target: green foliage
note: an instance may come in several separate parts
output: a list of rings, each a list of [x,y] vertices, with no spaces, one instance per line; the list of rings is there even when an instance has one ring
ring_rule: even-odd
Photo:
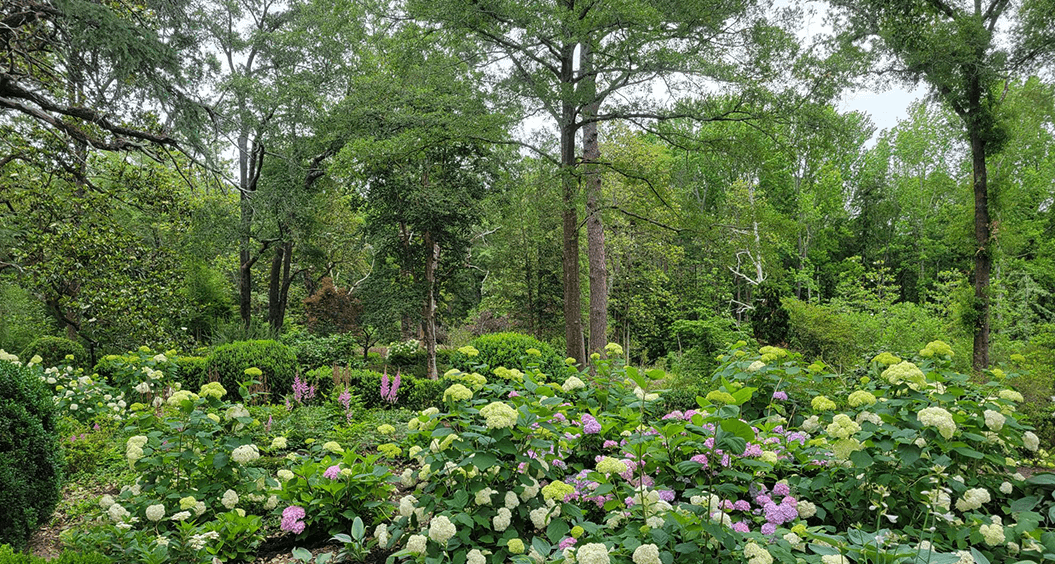
[[[764,344],[779,345],[788,341],[790,318],[789,314],[782,302],[782,298],[779,288],[770,282],[764,282],[755,289],[754,304],[755,308],[751,316],[751,325],[755,339]]]
[[[360,518],[367,524],[377,524],[389,518],[392,510],[387,500],[396,489],[390,483],[393,477],[389,468],[376,464],[379,456],[361,456],[350,450],[342,449],[337,453],[326,450],[323,445],[316,441],[307,454],[298,454],[288,467],[294,477],[285,480],[278,496],[283,503],[279,506],[298,506],[305,510],[305,530],[297,536],[303,539],[323,533],[329,536],[348,530],[355,519]],[[331,471],[331,477],[324,476],[327,470]],[[332,447],[338,443],[324,443]]]
[[[275,398],[288,392],[291,388],[297,367],[296,356],[291,348],[277,341],[269,340],[255,340],[253,341],[239,341],[216,347],[207,358],[205,366],[206,373],[216,375],[220,383],[228,390],[237,390],[240,382],[247,380],[245,370],[256,367],[264,374],[258,378]]]
[[[451,357],[451,367],[467,372],[471,372],[480,365],[485,365],[492,370],[501,367],[526,371],[533,366],[537,366],[542,372],[555,377],[564,373],[564,358],[549,345],[531,336],[512,332],[483,335],[473,340],[470,346],[477,351],[477,356],[460,350]],[[534,349],[538,354],[528,354],[528,349]]]
[[[38,354],[43,359],[40,364],[47,366],[71,365],[75,367],[81,367],[88,363],[88,356],[84,347],[79,343],[63,337],[43,336],[31,341],[20,354],[20,358],[28,361]],[[73,360],[67,360],[67,355],[73,355]]]
[[[209,374],[207,370],[207,357],[193,356],[176,356],[175,361],[179,371],[179,381],[189,388],[198,388],[209,380]]]
[[[700,315],[701,319],[674,321],[671,331],[685,352],[674,357],[671,369],[682,376],[710,374],[716,365],[715,356],[731,342],[739,336],[732,319],[727,316],[715,315]]]
[[[8,360],[0,359],[0,485],[0,542],[19,548],[24,547],[31,534],[48,521],[59,498],[63,471],[63,456],[58,438],[54,403],[46,386],[36,371],[15,364]]]
[[[123,453],[118,450],[115,438],[118,428],[115,422],[102,418],[92,422],[84,423],[67,415],[60,420],[60,438],[63,450],[66,474],[72,478],[79,474],[90,476],[100,467],[109,465],[123,458]]]
[[[388,349],[387,354],[387,360],[390,365],[399,368],[408,368],[420,363],[424,360],[425,352],[420,341],[416,339],[411,339],[406,341],[391,344]]]
[[[124,397],[145,403],[149,403],[155,397],[163,395],[166,388],[180,381],[191,389],[196,388],[195,383],[179,378],[179,358],[173,349],[164,353],[152,351],[149,347],[143,346],[136,350],[127,352],[122,355],[106,355],[96,364],[95,372],[102,377]]]
[[[300,370],[305,373],[318,368],[331,367],[336,364],[356,368],[360,368],[363,361],[356,338],[352,333],[336,333],[322,336],[305,333],[293,333],[282,336],[282,342],[291,347],[295,353]]]
[[[194,262],[188,267],[183,292],[191,305],[183,322],[188,332],[199,342],[209,342],[216,328],[230,317],[233,304],[227,282],[219,271],[202,262]]]
[[[59,555],[52,558],[38,557],[31,554],[16,552],[9,545],[3,544],[0,548],[0,564],[110,564],[113,560],[98,553],[83,553],[66,550]]]
[[[51,332],[51,323],[47,316],[45,307],[29,292],[16,284],[5,282],[0,282],[0,349],[15,351],[21,351],[32,341],[37,337]]]
[[[789,315],[788,345],[792,348],[802,352],[803,356],[810,359],[821,359],[837,367],[848,366],[855,361],[860,351],[855,338],[854,328],[849,320],[827,307],[809,304],[788,296],[781,302]]]
[[[361,400],[364,407],[370,409],[397,407],[418,410],[436,405],[447,384],[442,380],[435,380],[400,374],[401,381],[397,395],[397,401],[393,404],[384,400],[380,392],[384,373],[363,369],[351,369],[338,367],[317,369],[307,374],[308,380],[326,381],[331,378],[334,383],[333,394],[338,394],[346,387]],[[390,382],[395,379],[395,374],[388,373]]]

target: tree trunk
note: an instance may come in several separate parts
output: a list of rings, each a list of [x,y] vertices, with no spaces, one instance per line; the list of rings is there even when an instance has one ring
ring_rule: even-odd
[[[600,157],[597,121],[588,121],[599,113],[600,101],[596,99],[596,88],[595,77],[592,73],[592,55],[588,43],[584,43],[582,50],[582,65],[585,75],[582,83],[586,94],[593,98],[584,110],[584,117],[587,121],[583,127],[583,161],[585,165],[586,193],[586,218],[590,293],[589,302],[589,353],[602,353],[607,341],[607,306],[608,296],[605,248],[603,226],[599,202],[602,186],[602,178],[599,166]]]
[[[427,292],[423,318],[424,340],[426,355],[427,374],[430,379],[438,379],[438,372],[436,364],[436,307],[435,290],[436,270],[439,262],[440,248],[438,242],[434,242],[430,233],[425,233],[425,246],[428,253],[426,258],[425,277]]]
[[[599,202],[602,188],[602,177],[598,162],[600,158],[597,122],[589,122],[583,126],[583,160],[586,167],[586,219],[589,273],[589,353],[602,353],[607,342],[607,309],[608,295],[605,244],[602,219]],[[588,119],[598,113],[599,103],[595,102],[587,107],[585,115]],[[588,56],[584,54],[584,60],[588,60]]]
[[[974,222],[976,245],[974,265],[975,315],[972,368],[977,372],[989,367],[990,300],[989,290],[991,267],[991,252],[990,245],[991,229],[988,205],[986,155],[986,141],[974,130],[970,136],[972,159],[974,200],[975,206]]]
[[[293,241],[286,241],[276,246],[272,262],[269,281],[268,321],[273,333],[277,336],[281,329],[284,322],[284,317],[288,300],[288,291],[291,280],[290,275]]]
[[[580,364],[585,364],[585,357],[580,299],[579,266],[579,245],[577,203],[577,183],[574,172],[575,166],[575,106],[566,94],[562,106],[560,129],[562,196],[562,230],[563,240],[562,257],[564,314],[565,322],[566,354]],[[561,55],[562,62],[561,77],[562,84],[571,87],[574,83],[574,57],[575,43],[564,46]]]

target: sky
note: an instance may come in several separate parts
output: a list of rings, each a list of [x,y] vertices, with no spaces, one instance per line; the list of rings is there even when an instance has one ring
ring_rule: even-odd
[[[907,117],[907,109],[914,101],[922,99],[926,94],[926,87],[921,85],[914,90],[903,88],[892,88],[884,91],[866,90],[861,90],[845,93],[837,107],[840,112],[860,111],[869,114],[876,128],[874,138],[884,129],[890,130],[897,125],[898,121]]]

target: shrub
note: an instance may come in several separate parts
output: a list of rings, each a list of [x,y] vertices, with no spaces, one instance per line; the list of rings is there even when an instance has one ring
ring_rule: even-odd
[[[829,363],[838,367],[847,366],[854,362],[860,352],[855,343],[854,327],[847,318],[823,306],[812,305],[788,296],[782,302],[789,315],[788,342],[789,346],[801,352],[808,359],[820,358]]]
[[[290,347],[274,340],[255,340],[253,341],[239,341],[217,347],[206,360],[205,369],[208,374],[215,374],[221,384],[228,390],[238,390],[240,382],[247,380],[246,370],[255,367],[263,373],[257,379],[261,380],[269,391],[277,396],[286,393],[291,388],[296,371],[296,358]]]
[[[38,355],[43,359],[41,363],[45,366],[55,366],[67,364],[71,364],[76,367],[83,366],[88,362],[88,356],[84,347],[80,344],[67,338],[50,336],[43,336],[32,341],[20,354],[21,358],[28,360]],[[74,357],[72,363],[65,358],[70,354]]]
[[[451,356],[451,366],[465,372],[469,372],[481,365],[485,365],[492,370],[499,367],[526,371],[534,364],[544,373],[553,376],[563,374],[565,367],[563,357],[550,346],[531,336],[512,332],[483,335],[473,340],[470,346],[478,351],[476,355],[460,350]],[[538,351],[538,355],[526,353],[530,349]]]
[[[790,321],[789,313],[782,303],[780,288],[769,282],[762,282],[755,291],[755,309],[751,316],[751,324],[754,337],[760,342],[766,344],[778,345],[787,341]]]
[[[322,367],[332,367],[335,363],[344,366],[362,367],[362,357],[359,346],[353,334],[349,333],[337,333],[326,336],[319,336],[307,334],[300,334],[288,340],[284,338],[283,342],[290,346],[295,353],[300,371],[305,372]]]
[[[121,355],[106,355],[95,365],[95,373],[103,378],[120,393],[134,401],[148,403],[155,397],[161,395],[165,388],[179,380],[179,367],[175,350],[164,353],[153,351],[148,347],[144,346]]]
[[[57,435],[55,409],[52,397],[37,371],[0,359],[0,485],[0,543],[8,543],[17,548],[24,547],[30,536],[38,527],[47,521],[59,499],[63,467],[63,458]]]
[[[191,388],[198,388],[209,381],[209,374],[206,367],[207,358],[198,356],[179,356],[175,360],[179,370],[179,381],[183,383],[184,387]]]
[[[400,383],[396,402],[388,402],[380,395],[383,373],[370,370],[340,367],[333,368],[319,368],[308,373],[306,377],[309,381],[332,381],[334,388],[330,396],[339,393],[342,386],[346,387],[362,401],[363,407],[370,409],[396,407],[415,410],[419,410],[436,405],[441,401],[442,391],[450,384],[442,379],[433,380],[400,373]],[[389,372],[390,386],[396,375]]]
[[[10,546],[6,545],[0,545],[0,564],[111,564],[111,559],[100,554],[96,553],[81,553],[70,551],[65,551],[57,557],[50,559],[17,552],[14,552]]]

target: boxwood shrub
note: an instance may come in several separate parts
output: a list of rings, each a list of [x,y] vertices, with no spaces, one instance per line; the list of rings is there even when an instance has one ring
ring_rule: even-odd
[[[9,544],[18,549],[23,548],[34,531],[48,520],[59,499],[63,469],[63,458],[56,427],[55,405],[46,385],[35,371],[0,359],[0,544]]]
[[[239,383],[247,379],[244,371],[255,366],[263,372],[260,378],[274,398],[290,392],[297,367],[296,358],[291,348],[277,341],[271,340],[253,340],[251,341],[237,341],[216,347],[206,359],[204,369],[207,374],[216,376],[221,384],[228,390],[238,390]]]
[[[80,343],[63,337],[43,336],[31,341],[20,354],[20,358],[24,361],[30,360],[33,356],[38,355],[43,359],[40,364],[47,367],[70,364],[75,367],[83,367],[88,361],[88,356],[86,350]],[[74,359],[72,362],[66,360],[67,355],[73,355]]]
[[[505,332],[483,335],[473,340],[470,345],[478,350],[479,354],[471,357],[462,352],[457,352],[450,357],[451,367],[470,373],[478,365],[484,364],[492,370],[500,366],[526,371],[531,364],[536,364],[543,373],[552,376],[563,374],[565,369],[564,358],[549,345],[531,336],[513,332]],[[539,355],[527,354],[529,348],[538,351]]]

